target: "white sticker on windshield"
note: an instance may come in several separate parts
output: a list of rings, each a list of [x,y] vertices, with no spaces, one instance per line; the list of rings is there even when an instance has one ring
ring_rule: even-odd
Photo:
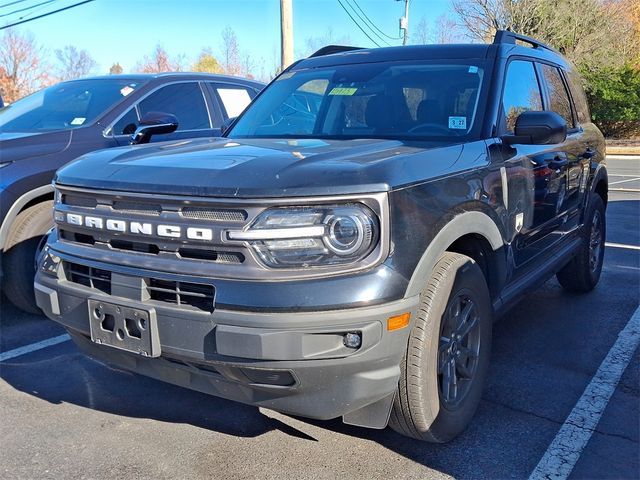
[[[82,125],[86,120],[86,118],[84,117],[76,117],[69,123],[72,125]]]
[[[449,118],[448,125],[449,129],[466,129],[466,117],[453,116],[449,116]]]
[[[129,86],[124,86],[120,91],[120,93],[124,96],[126,96],[135,90],[133,88]]]

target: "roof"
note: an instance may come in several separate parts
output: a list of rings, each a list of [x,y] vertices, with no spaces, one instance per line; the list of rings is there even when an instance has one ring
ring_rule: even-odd
[[[258,81],[240,77],[226,75],[206,73],[196,72],[164,72],[160,73],[145,73],[127,74],[105,75],[79,78],[75,80],[123,80],[128,81],[143,82],[156,79],[190,79],[213,80],[230,82],[256,86],[259,88],[264,88],[264,83]]]
[[[311,68],[336,65],[394,61],[445,59],[481,59],[517,55],[547,60],[565,66],[569,65],[561,54],[550,47],[532,38],[506,31],[498,31],[492,44],[447,44],[402,46],[378,48],[363,48],[332,45],[324,47],[309,57],[294,65],[291,69],[306,68]],[[523,46],[524,43],[531,47]]]

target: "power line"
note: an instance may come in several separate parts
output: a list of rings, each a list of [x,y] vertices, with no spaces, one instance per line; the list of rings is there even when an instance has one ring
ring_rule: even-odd
[[[15,1],[1,5],[0,4],[0,8],[2,8],[13,5],[21,3],[28,0],[17,0]]]
[[[351,14],[345,7],[342,3],[341,0],[337,0],[340,5],[354,23],[362,32],[368,39],[378,47],[380,47],[380,46],[361,26],[353,17]]]
[[[46,1],[26,7],[19,9],[13,11],[5,14],[0,15],[0,18],[8,16],[21,12],[33,9],[34,8],[54,2],[55,0],[46,0]]]
[[[353,0],[353,2],[367,20],[369,24],[379,32],[386,37],[392,40],[401,40],[403,36],[393,37],[387,34],[382,30],[371,20],[360,6],[356,0]]]
[[[371,28],[367,22],[358,12],[349,1],[350,0],[343,0],[346,4],[357,17],[363,22],[364,26],[380,39],[385,45],[390,46],[390,44],[378,33],[373,29]]]
[[[75,4],[62,8],[34,17],[9,24],[0,27],[0,30],[2,30],[32,21],[42,18],[67,10],[95,1],[96,0],[85,0]]]

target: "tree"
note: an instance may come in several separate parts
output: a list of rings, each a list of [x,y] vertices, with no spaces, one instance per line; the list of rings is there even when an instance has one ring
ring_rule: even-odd
[[[43,49],[34,39],[33,35],[29,33],[21,34],[12,29],[7,29],[0,40],[0,91],[3,98],[8,104],[47,85],[51,80],[47,74],[48,68],[43,62]]]
[[[155,73],[164,72],[181,71],[184,58],[181,55],[175,58],[171,58],[166,50],[159,44],[157,44],[152,54],[148,56],[146,54],[141,61],[137,63],[136,70],[143,73]]]
[[[213,55],[210,49],[203,49],[200,54],[196,62],[192,67],[193,72],[221,73],[223,73],[223,69],[216,59]]]
[[[109,72],[110,75],[118,75],[123,73],[123,68],[119,63],[115,63],[110,67]]]
[[[60,80],[71,80],[89,75],[96,66],[96,62],[94,60],[86,50],[78,50],[74,45],[68,45],[60,49],[56,49],[55,54],[58,63],[57,68],[57,78]]]
[[[430,43],[430,39],[429,30],[426,18],[423,14],[413,30],[413,32],[411,35],[411,44],[422,45]]]
[[[437,44],[449,44],[458,42],[460,38],[457,24],[455,20],[444,13],[436,18],[435,23],[435,28],[433,34],[433,42]]]
[[[222,40],[221,44],[222,58],[223,63],[222,66],[225,73],[231,75],[241,75],[243,70],[240,59],[240,51],[238,41],[235,32],[231,27],[227,26],[221,33]]]
[[[349,36],[343,36],[336,38],[334,35],[333,29],[329,27],[323,35],[315,37],[307,37],[305,41],[306,46],[306,50],[299,55],[301,57],[307,57],[321,48],[332,44],[345,45],[349,45],[351,41]]]

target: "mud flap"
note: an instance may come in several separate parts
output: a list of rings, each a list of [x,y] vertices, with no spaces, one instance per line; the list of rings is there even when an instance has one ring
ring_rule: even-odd
[[[342,416],[343,423],[351,425],[375,429],[385,429],[388,423],[395,396],[395,392],[371,404]]]

